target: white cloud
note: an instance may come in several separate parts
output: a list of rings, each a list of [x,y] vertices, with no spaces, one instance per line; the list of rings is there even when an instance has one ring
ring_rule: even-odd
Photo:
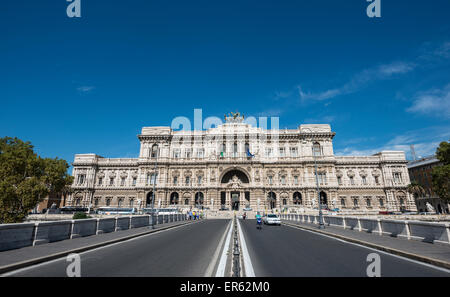
[[[87,93],[93,90],[94,89],[96,88],[93,86],[81,86],[77,88],[77,91],[84,93]]]
[[[438,115],[446,118],[450,118],[450,84],[442,89],[434,89],[427,92],[423,92],[417,95],[414,100],[412,106],[406,109],[407,112],[425,114],[430,114],[434,116]]]
[[[315,100],[319,101],[333,98],[342,95],[353,93],[368,85],[369,83],[381,80],[389,79],[396,75],[403,74],[413,71],[416,66],[412,63],[406,62],[395,62],[386,64],[363,70],[355,75],[346,83],[340,87],[330,89],[320,92],[315,93],[309,92],[305,92],[301,85],[297,86],[299,96],[301,100]]]
[[[450,127],[431,127],[418,130],[409,131],[404,134],[395,137],[383,145],[378,146],[374,148],[364,149],[358,148],[360,147],[351,146],[336,150],[336,155],[351,156],[369,156],[385,150],[389,150],[404,151],[409,159],[412,159],[411,154],[411,149],[410,145],[413,144],[417,157],[423,157],[435,154],[436,149],[442,141],[446,141],[450,136]]]

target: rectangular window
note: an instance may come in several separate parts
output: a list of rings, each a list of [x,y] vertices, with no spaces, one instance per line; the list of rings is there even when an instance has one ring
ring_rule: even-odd
[[[186,185],[190,185],[190,177],[188,176],[186,176],[185,181]]]
[[[173,184],[176,185],[177,185],[178,181],[178,179],[175,175],[175,177],[173,177]]]
[[[290,148],[291,153],[291,157],[297,157],[298,155],[298,151],[296,147],[291,147],[293,148]]]
[[[266,147],[265,152],[266,157],[272,157],[272,155],[273,149],[271,148],[267,148]]]
[[[153,174],[155,173],[151,174],[150,184],[152,185],[157,184],[157,174]]]
[[[280,157],[285,157],[285,148],[281,148],[279,149],[280,155],[279,153]]]
[[[394,182],[397,183],[401,183],[402,181],[401,177],[401,173],[397,172],[395,172],[394,175]]]
[[[125,183],[126,179],[127,178],[123,177],[121,179],[121,186],[125,186]]]
[[[297,185],[298,185],[298,176],[294,176],[294,184]]]
[[[85,174],[80,174],[78,175],[78,179],[77,183],[80,185],[84,184],[85,180]]]
[[[204,150],[205,149],[202,148],[198,149],[197,153],[197,157],[200,158],[204,158]]]
[[[103,179],[101,176],[98,180],[98,185],[102,185],[103,183]]]
[[[365,176],[362,176],[362,184],[365,185],[367,184],[367,181]]]
[[[326,174],[325,172],[321,172],[319,173],[318,174],[318,180],[319,184],[326,184]]]
[[[185,154],[185,158],[191,158],[192,154],[192,149],[186,149]]]
[[[378,176],[376,176],[374,177],[375,181],[375,184],[378,185],[379,184],[379,180]]]
[[[114,185],[114,177],[111,177],[110,180],[110,186]]]
[[[135,177],[133,177],[132,184],[134,186],[136,186],[137,180],[137,178]]]
[[[284,185],[286,184],[286,177],[285,176],[281,176],[281,184]]]
[[[273,177],[272,176],[268,176],[268,181],[271,186],[273,182]]]
[[[343,177],[339,176],[337,178],[338,185],[342,185],[342,178]]]
[[[198,176],[198,184],[201,185],[202,183],[202,176]]]
[[[174,149],[173,153],[173,157],[176,158],[180,158],[180,149]]]
[[[354,177],[352,176],[348,178],[350,179],[350,185],[354,185]]]

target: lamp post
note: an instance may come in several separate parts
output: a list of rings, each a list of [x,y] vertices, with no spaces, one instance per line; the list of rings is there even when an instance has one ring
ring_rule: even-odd
[[[152,229],[156,228],[155,227],[154,216],[154,210],[155,194],[156,188],[157,170],[157,162],[158,152],[158,148],[156,148],[155,151],[155,158],[154,177],[153,183],[152,202],[151,210],[152,222]]]
[[[323,229],[325,228],[324,226],[322,210],[321,205],[320,189],[319,187],[317,163],[316,159],[316,155],[313,149],[313,154],[315,166],[316,185],[317,187],[318,198],[319,216],[319,229]]]

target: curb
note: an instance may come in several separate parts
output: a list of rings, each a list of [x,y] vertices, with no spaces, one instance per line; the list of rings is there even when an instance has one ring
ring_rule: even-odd
[[[7,265],[0,267],[0,275],[15,270],[53,260],[64,257],[72,253],[79,253],[120,242],[139,237],[153,233],[162,231],[185,225],[194,224],[196,221],[187,221],[189,222],[182,223],[175,225],[163,227],[159,229],[154,229],[124,237],[103,242],[66,251],[57,253],[50,255],[32,259]],[[145,227],[151,227],[150,225]]]
[[[319,233],[340,239],[349,242],[355,243],[372,248],[396,255],[411,259],[444,268],[450,269],[450,262],[448,262],[431,258],[415,254],[392,248],[387,247],[356,239],[351,238],[320,230],[312,228],[306,227],[284,222],[281,223],[284,225],[300,229],[302,229]]]

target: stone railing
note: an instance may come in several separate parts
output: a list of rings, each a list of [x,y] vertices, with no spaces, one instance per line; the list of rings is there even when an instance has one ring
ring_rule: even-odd
[[[148,226],[152,224],[152,219],[150,215],[137,215],[135,216],[125,216],[104,218],[54,221],[29,223],[5,224],[0,224],[0,251],[15,249],[28,246],[33,246],[46,243],[106,233]],[[187,220],[186,214],[173,214],[171,215],[161,215],[155,216],[155,224],[160,224]]]
[[[425,222],[421,221],[403,220],[380,219],[339,216],[323,216],[324,224],[330,226],[337,226],[345,229],[356,230],[362,232],[374,233],[380,235],[387,235],[393,237],[399,237],[407,239],[418,240],[426,242],[450,244],[450,223]],[[281,220],[318,224],[319,222],[319,215],[291,214],[281,214]]]

